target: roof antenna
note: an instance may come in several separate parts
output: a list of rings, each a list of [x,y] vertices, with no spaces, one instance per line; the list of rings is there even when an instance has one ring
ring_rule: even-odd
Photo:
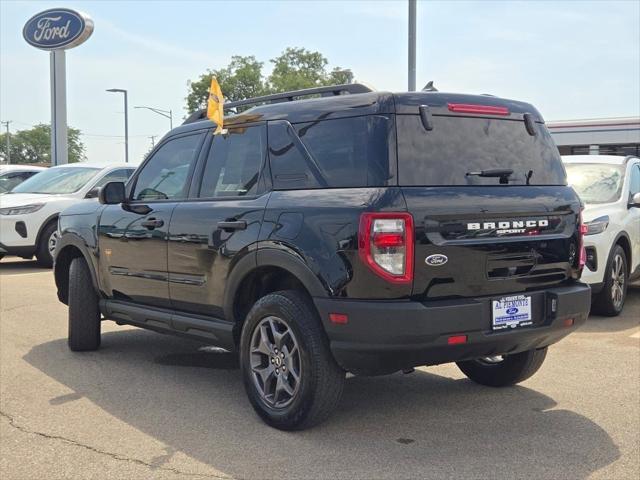
[[[423,87],[422,91],[435,92],[439,91],[435,88],[433,80],[431,80]]]

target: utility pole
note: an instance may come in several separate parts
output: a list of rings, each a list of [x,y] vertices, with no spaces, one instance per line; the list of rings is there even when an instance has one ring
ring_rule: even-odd
[[[5,125],[6,129],[6,133],[7,153],[7,164],[11,164],[10,155],[10,137],[9,124],[13,122],[11,121],[3,121],[5,122],[0,122]]]
[[[416,0],[408,0],[408,79],[408,91],[416,91]]]
[[[128,146],[128,94],[127,90],[123,89],[112,88],[105,91],[115,93],[123,93],[124,99],[124,118],[125,140],[125,163],[128,163],[128,157],[129,159],[128,151],[129,153]]]
[[[155,138],[158,136],[154,135],[152,136],[147,137],[151,139],[152,146],[152,150],[155,146]]]

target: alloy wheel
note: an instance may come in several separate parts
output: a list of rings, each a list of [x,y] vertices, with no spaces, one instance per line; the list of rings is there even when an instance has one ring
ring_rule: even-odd
[[[611,288],[611,298],[614,305],[617,310],[621,310],[624,299],[624,291],[626,278],[626,269],[623,258],[620,254],[616,254],[613,260],[611,272],[612,281]]]
[[[57,243],[58,239],[58,235],[57,230],[54,230],[50,236],[48,240],[47,246],[49,254],[53,257]]]
[[[273,316],[267,316],[256,325],[252,334],[250,345],[250,362],[252,379],[262,400],[271,408],[283,408],[289,405],[295,398],[300,388],[301,378],[302,373],[300,351],[297,340],[292,330],[283,319]]]
[[[494,365],[500,363],[504,360],[505,356],[503,355],[495,355],[493,356],[489,356],[478,358],[477,361],[482,364],[487,365]]]

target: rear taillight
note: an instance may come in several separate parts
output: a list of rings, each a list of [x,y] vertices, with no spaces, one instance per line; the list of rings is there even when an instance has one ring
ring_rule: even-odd
[[[584,224],[582,218],[582,212],[579,215],[579,269],[582,270],[586,263],[587,256],[586,251],[584,244],[584,237],[588,231],[588,225]]]
[[[410,283],[413,279],[413,260],[414,252],[413,219],[409,213],[363,213],[360,220],[359,235],[359,254],[364,263],[368,266],[377,274],[386,280],[393,283]]]

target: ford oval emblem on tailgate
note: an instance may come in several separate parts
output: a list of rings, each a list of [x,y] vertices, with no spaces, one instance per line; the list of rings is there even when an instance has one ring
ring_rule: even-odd
[[[442,254],[435,254],[429,256],[425,259],[425,263],[430,266],[438,266],[443,265],[448,262],[448,257]]]

